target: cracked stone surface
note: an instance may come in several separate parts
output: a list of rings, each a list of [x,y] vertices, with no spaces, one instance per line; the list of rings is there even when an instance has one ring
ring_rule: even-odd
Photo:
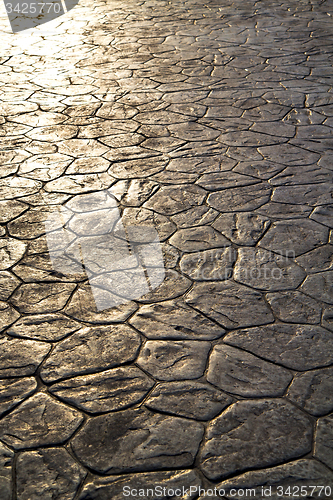
[[[276,487],[322,485],[333,487],[332,403],[333,328],[333,112],[331,0],[248,2],[183,0],[80,1],[71,11],[35,28],[13,34],[4,11],[0,19],[0,448],[0,500],[122,500],[124,485],[134,488],[223,487],[228,499],[232,488],[272,486],[272,500],[280,499]],[[209,500],[200,493],[161,493],[162,500]],[[316,491],[311,498],[325,498]]]

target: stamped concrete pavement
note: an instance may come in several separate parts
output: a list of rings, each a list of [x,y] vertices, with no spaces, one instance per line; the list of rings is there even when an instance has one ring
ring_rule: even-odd
[[[0,93],[1,172],[0,177],[0,413],[0,500],[119,500],[125,498],[244,498],[246,488],[254,489],[256,498],[285,498],[301,493],[308,498],[333,498],[333,81],[332,2],[315,0],[263,1],[196,0],[94,1],[82,0],[71,12],[34,30],[11,34],[5,15],[1,16]],[[108,308],[96,308],[87,277],[105,263],[97,256],[85,269],[72,263],[68,273],[56,270],[49,253],[45,224],[65,203],[75,211],[86,195],[103,196],[108,189],[116,199],[124,226],[152,227],[157,232],[163,253],[165,277],[155,289]],[[69,224],[74,234],[82,234],[80,216]],[[119,294],[124,283],[125,277],[119,274],[115,286]],[[102,212],[99,224],[108,224]]]

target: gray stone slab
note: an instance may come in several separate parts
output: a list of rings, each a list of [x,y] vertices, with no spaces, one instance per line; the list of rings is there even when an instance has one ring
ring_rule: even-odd
[[[81,324],[59,313],[52,314],[30,315],[22,318],[17,321],[7,330],[7,334],[16,337],[30,338],[30,339],[46,341],[56,341],[60,340],[81,328]]]
[[[325,205],[317,207],[316,207],[311,214],[310,217],[312,219],[331,228],[333,228],[333,205]]]
[[[7,303],[5,302],[0,302],[0,331],[2,331],[5,329],[17,320],[20,316],[20,314],[12,307]]]
[[[332,411],[333,407],[333,368],[329,367],[298,374],[296,375],[288,390],[287,395],[288,398],[299,406],[303,408],[309,413],[315,416],[319,416],[324,415]]]
[[[21,285],[14,293],[11,298],[11,303],[18,308],[20,312],[37,314],[42,313],[51,313],[61,310],[65,305],[76,286],[74,283],[30,283]]]
[[[255,184],[259,182],[257,178],[251,177],[248,175],[243,175],[239,173],[231,171],[232,172],[223,172],[211,173],[202,175],[196,183],[200,186],[209,191],[214,191],[240,186],[245,186]]]
[[[213,418],[229,405],[232,401],[231,397],[215,388],[209,384],[195,381],[181,381],[179,382],[170,382],[158,384],[150,394],[148,398],[145,402],[145,406],[153,410],[161,411],[161,412],[197,420],[209,420]]]
[[[270,291],[293,290],[297,288],[306,276],[306,274],[302,268],[296,264],[292,259],[280,254],[281,255],[257,247],[255,248],[252,247],[248,248],[240,248],[238,251],[238,257],[234,269],[234,279],[239,282],[257,289]]]
[[[0,341],[0,352],[1,364],[0,373],[2,378],[24,376],[33,374],[50,351],[51,349],[51,345],[43,342],[38,342],[30,340],[14,339],[3,335]]]
[[[34,448],[38,446],[47,446],[61,444],[65,442],[75,431],[79,427],[83,420],[83,416],[77,411],[61,403],[56,402],[53,398],[43,393],[37,393],[26,400],[16,409],[8,415],[4,417],[0,423],[0,436],[2,441],[17,450],[28,448]]]
[[[274,223],[268,230],[259,243],[259,246],[268,250],[272,251],[281,255],[285,255],[292,258],[305,253],[327,243],[328,239],[328,229],[314,221],[299,219],[291,219],[287,221],[279,221]]]
[[[37,387],[37,380],[33,377],[25,377],[27,378],[22,378],[6,379],[0,380],[0,415],[2,415],[12,408],[18,405],[22,401],[34,393],[34,392]]]
[[[318,184],[308,185],[308,184],[292,186],[279,186],[275,188],[272,197],[272,201],[283,203],[293,203],[297,205],[308,205],[314,207],[322,205],[330,205],[332,202],[333,184],[319,183]]]
[[[329,415],[319,419],[317,423],[315,434],[315,441],[314,456],[317,458],[331,469],[333,468],[333,436],[332,425],[333,415]]]
[[[315,300],[297,291],[291,291],[289,292],[278,292],[266,294],[266,297],[272,309],[274,314],[279,320],[291,323],[295,323],[316,324],[320,323],[322,305]]]
[[[247,472],[235,478],[224,481],[218,485],[218,489],[224,490],[226,498],[234,498],[234,489],[247,491],[250,495],[250,490],[255,490],[256,494],[261,494],[263,490],[267,496],[273,500],[285,499],[289,498],[288,491],[293,492],[301,491],[303,486],[303,492],[309,494],[313,491],[313,485],[319,485],[330,484],[333,479],[333,474],[327,467],[315,460],[311,459],[299,459],[288,463],[271,468]],[[320,488],[316,488],[314,492],[311,496],[314,500],[320,500],[322,492]],[[206,500],[206,496],[204,499],[199,500]]]
[[[271,193],[271,189],[268,185],[260,183],[252,186],[246,186],[226,189],[221,191],[215,192],[209,195],[207,200],[209,205],[222,213],[240,211],[245,212],[257,209],[269,201]]]
[[[263,360],[245,351],[223,344],[216,344],[210,355],[207,376],[208,381],[226,392],[250,398],[255,397],[282,396],[291,380],[293,375],[285,369]]]
[[[188,306],[181,298],[173,300],[150,304],[141,306],[139,310],[129,319],[129,324],[132,325],[150,339],[197,340],[212,340],[220,337],[226,332],[223,328],[212,321],[204,315]]]
[[[333,245],[324,245],[296,258],[296,262],[304,268],[308,274],[312,274],[318,272],[332,270],[333,268]]]
[[[52,449],[42,449],[35,451],[26,451],[21,453],[18,458],[16,466],[17,481],[17,495],[23,500],[37,500],[40,498],[60,498],[63,500],[72,500],[86,474],[85,469],[78,464],[70,455],[66,450],[58,448]]]
[[[155,211],[163,215],[173,215],[197,205],[201,205],[206,195],[206,191],[198,186],[190,185],[183,185],[180,187],[164,186],[145,203],[144,207]]]
[[[217,230],[209,226],[198,226],[193,228],[179,229],[170,239],[170,244],[174,246],[183,252],[196,252],[202,250],[207,250],[211,248],[222,248],[230,246],[230,241]]]
[[[179,340],[175,341],[149,340],[143,346],[137,360],[137,364],[148,373],[158,380],[169,381],[190,379],[196,379],[202,376],[206,366],[207,358],[210,347],[210,343],[205,341]]]
[[[310,275],[306,278],[300,289],[304,293],[316,299],[324,302],[329,304],[333,304],[333,271],[327,271]]]
[[[236,261],[237,253],[235,250],[230,247],[222,250],[220,249],[207,250],[183,255],[179,263],[181,271],[192,279],[198,281],[210,281],[225,280],[231,277],[234,263]]]
[[[303,371],[330,365],[333,358],[332,333],[325,329],[319,326],[296,324],[275,324],[261,327],[249,328],[232,332],[226,335],[223,340],[226,344],[244,349],[263,358],[294,370]]]
[[[223,283],[219,282],[207,283],[195,283],[193,287],[184,300],[195,309],[198,310],[219,324],[227,328],[238,328],[244,326],[251,326],[269,323],[275,321],[270,309],[264,299],[263,295],[259,292],[250,288],[228,280]]]
[[[251,246],[256,244],[270,225],[270,220],[266,217],[250,212],[241,212],[237,213],[231,213],[221,214],[219,218],[215,220],[212,226],[219,231],[226,237],[234,243],[238,245]]]
[[[193,464],[204,430],[200,423],[185,419],[163,415],[146,410],[127,410],[93,418],[82,427],[72,441],[72,447],[75,454],[83,464],[100,473],[116,474],[120,472],[127,472],[144,471],[175,468],[185,468]],[[100,438],[101,432],[104,437],[102,441]]]
[[[63,378],[72,377],[76,375],[87,374],[98,372],[118,366],[126,362],[134,360],[138,352],[141,342],[139,334],[132,328],[126,325],[107,325],[109,326],[87,327],[83,328],[77,332],[73,333],[70,337],[59,342],[46,361],[43,366],[40,373],[43,380],[47,382],[52,382]]]
[[[12,470],[14,455],[13,451],[2,443],[0,443],[0,464],[1,468],[0,483],[0,489],[2,500],[12,500]]]
[[[209,424],[205,440],[200,455],[200,468],[209,479],[214,480],[244,471],[250,467],[255,468],[271,467],[290,459],[299,457],[311,451],[312,431],[311,421],[303,413],[290,403],[280,399],[264,399],[259,401],[242,401],[235,403]]]
[[[121,367],[101,372],[97,374],[74,377],[68,380],[54,384],[50,387],[49,391],[54,395],[66,403],[93,414],[98,413],[114,411],[126,408],[140,402],[154,385],[154,381],[138,368],[134,366],[132,367]]]

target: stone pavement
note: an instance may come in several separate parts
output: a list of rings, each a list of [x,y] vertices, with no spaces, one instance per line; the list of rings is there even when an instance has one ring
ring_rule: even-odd
[[[190,492],[142,493],[141,498],[217,499],[207,488],[224,489],[224,498],[235,498],[229,488],[256,488],[256,499],[263,485],[273,487],[271,499],[290,498],[289,485],[311,498],[333,498],[333,178],[333,59],[332,2],[315,0],[250,0],[82,1],[69,14],[33,30],[13,35],[3,14],[1,21],[0,88],[1,126],[0,237],[0,376],[0,500],[122,500],[124,485],[133,489],[193,487]],[[86,276],[103,263],[97,257],[84,269],[73,260],[67,274],[54,268],[45,236],[47,220],[59,221],[59,205],[67,205],[80,214],[70,228],[79,235],[84,219],[77,206],[84,206],[85,195],[97,201],[110,189],[118,204],[124,226],[152,227],[157,231],[164,257],[165,278],[154,290],[110,308],[96,308]],[[126,276],[118,274],[114,290],[136,287]],[[310,490],[310,485],[331,486],[331,491]],[[101,211],[101,226],[109,220]]]

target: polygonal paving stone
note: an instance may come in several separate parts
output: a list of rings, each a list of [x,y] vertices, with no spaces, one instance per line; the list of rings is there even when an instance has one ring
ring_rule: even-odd
[[[214,347],[209,360],[209,365],[207,375],[207,380],[213,384],[226,392],[239,395],[245,397],[276,396],[282,396],[286,389],[292,378],[292,374],[285,369],[263,360],[247,352],[222,344],[217,344]]]
[[[159,383],[150,394],[148,398],[145,402],[145,406],[150,409],[198,420],[209,420],[213,418],[232,402],[232,398],[226,394],[218,390],[209,384],[200,382],[190,381],[182,381],[178,382]]]
[[[58,448],[52,449],[42,449],[35,451],[29,451],[21,453],[18,458],[16,466],[16,473],[17,493],[19,498],[23,500],[37,500],[40,498],[58,498],[62,500],[72,500],[79,487],[82,480],[85,476],[86,472],[83,467],[79,466],[66,450]]]
[[[134,366],[132,367],[121,367],[95,374],[75,377],[65,381],[54,384],[50,387],[49,391],[60,399],[69,404],[90,413],[98,413],[114,411],[126,408],[140,402],[154,385],[154,381],[138,368]]]
[[[326,243],[328,239],[328,229],[321,225],[313,221],[300,219],[292,219],[287,221],[279,221],[274,223],[265,234],[259,243],[259,246],[271,251],[293,258],[298,255],[303,254],[317,247]]]
[[[77,433],[72,442],[72,447],[75,454],[83,464],[100,473],[117,474],[117,473],[175,468],[184,468],[192,465],[205,429],[200,423],[180,418],[163,415],[140,409],[138,410],[126,410],[93,418]],[[99,438],[103,435],[103,441]]]
[[[287,395],[288,398],[299,406],[303,408],[309,413],[315,416],[320,416],[328,413],[333,410],[333,367],[329,367],[298,374],[296,375],[288,390]]]
[[[161,268],[155,268],[157,271],[156,275],[159,279],[159,277],[164,274],[164,278],[161,284],[151,291],[137,298],[137,302],[146,303],[158,302],[164,300],[168,300],[176,298],[181,296],[189,289],[191,285],[191,281],[187,278],[173,269],[166,269],[164,273]]]
[[[8,299],[15,289],[19,286],[20,282],[11,272],[7,271],[4,271],[0,272],[0,301],[4,301]]]
[[[103,371],[133,360],[136,356],[140,347],[141,342],[139,334],[133,329],[126,325],[107,325],[109,326],[86,327],[74,333],[68,338],[63,340],[58,343],[44,364],[41,370],[41,376],[44,381],[51,382],[69,377]]]
[[[137,360],[138,365],[157,379],[169,381],[175,380],[194,379],[201,377],[204,371],[208,354],[210,347],[210,343],[203,341],[172,341],[150,340],[145,343],[142,349]]]
[[[197,206],[175,215],[170,218],[177,226],[179,229],[192,227],[195,226],[203,226],[211,223],[217,218],[218,212],[206,206]]]
[[[242,490],[250,495],[251,490],[256,492],[256,494],[260,494],[264,491],[266,495],[272,500],[277,500],[281,499],[286,500],[291,496],[288,493],[303,491],[303,493],[310,494],[313,500],[319,500],[322,496],[322,489],[317,487],[312,495],[313,485],[319,485],[330,484],[333,480],[333,474],[327,467],[315,460],[311,459],[299,459],[276,467],[254,471],[247,472],[235,478],[224,481],[217,486],[217,490],[224,490],[226,499],[234,498],[235,490],[242,494]]]
[[[14,452],[2,443],[0,443],[0,465],[1,469],[0,482],[0,488],[1,496],[2,500],[12,500],[12,468],[14,456]]]
[[[79,412],[68,407],[61,403],[56,402],[53,398],[43,393],[37,393],[25,401],[16,409],[11,413],[3,418],[0,424],[0,436],[3,442],[17,450],[41,446],[62,444],[72,435],[82,422],[83,418]]]
[[[52,230],[60,229],[68,220],[72,214],[67,210],[60,211],[57,206],[48,207],[46,206],[38,207],[34,207],[13,221],[8,224],[8,230],[11,236],[28,239],[33,239],[46,233],[46,222],[48,221],[51,226],[52,224]]]
[[[28,205],[24,204],[17,200],[7,200],[3,201],[0,201],[0,223],[5,223],[18,216],[28,208],[29,208]]]
[[[296,324],[275,324],[265,326],[245,329],[232,332],[226,335],[223,340],[227,344],[244,349],[263,358],[294,370],[303,371],[326,366],[331,364],[333,359],[333,334],[327,330],[319,326]]]
[[[268,203],[260,207],[256,211],[257,213],[268,217],[274,219],[293,219],[296,217],[308,217],[312,211],[311,207],[304,205],[297,205],[290,203],[286,203],[268,202]]]
[[[61,176],[65,171],[67,166],[72,162],[72,158],[68,156],[55,153],[54,154],[38,156],[33,156],[23,162],[20,166],[19,173],[21,176],[43,181],[49,181]]]
[[[0,302],[0,331],[2,331],[5,329],[17,320],[20,316],[20,315],[15,309],[5,302]]]
[[[208,197],[208,204],[212,207],[221,212],[250,211],[258,208],[269,201],[271,193],[271,188],[265,184],[260,183],[252,186],[246,186],[226,189],[224,190],[212,193]]]
[[[201,205],[206,195],[205,191],[200,187],[192,185],[183,185],[180,187],[168,186],[160,188],[160,190],[149,199],[144,205],[144,207],[165,215],[173,215],[197,205]]]
[[[75,282],[84,281],[86,278],[86,271],[82,269],[81,264],[73,260],[67,255],[61,254],[59,251],[59,254],[49,253],[37,255],[27,255],[13,268],[13,272],[26,283],[33,282],[60,282]]]
[[[109,174],[118,179],[145,178],[163,170],[167,164],[167,159],[163,157],[159,156],[155,157],[154,156],[150,158],[135,159],[112,164],[108,171]]]
[[[195,310],[190,307],[180,299],[160,302],[141,306],[137,312],[128,322],[150,339],[155,339],[212,340],[220,337],[225,333],[224,329]]]
[[[76,175],[66,175],[45,184],[44,189],[48,192],[58,192],[63,193],[76,194],[106,189],[111,186],[114,181],[112,177],[105,172],[101,173]]]
[[[278,292],[266,294],[266,297],[272,309],[275,316],[282,321],[293,323],[298,323],[315,324],[320,323],[321,313],[321,305],[315,300],[297,291],[293,292]]]
[[[199,140],[203,141],[214,140],[220,135],[220,131],[200,124],[195,122],[186,122],[182,123],[173,125],[168,125],[168,128],[172,136],[181,139],[188,141],[195,141]],[[187,119],[185,117],[184,121]]]
[[[209,226],[198,226],[193,228],[179,229],[170,239],[170,244],[181,250],[183,252],[195,252],[212,248],[223,248],[230,245],[230,241],[213,228]]]
[[[243,401],[235,403],[209,424],[207,435],[200,454],[201,469],[209,479],[214,480],[234,474],[248,468],[261,468],[278,464],[287,460],[301,456],[311,451],[312,429],[311,421],[303,413],[288,402],[281,399],[266,399],[258,401]]]
[[[67,119],[66,115],[59,113],[45,112],[39,110],[32,112],[9,118],[11,122],[22,123],[31,126],[35,127],[39,127],[49,125],[49,126],[58,124],[63,122]],[[24,104],[29,104],[28,102]]]
[[[195,283],[192,289],[185,298],[186,303],[197,309],[218,323],[227,328],[235,328],[243,326],[254,326],[273,322],[274,318],[261,293],[248,287],[239,284],[232,281],[227,281],[223,283],[219,282],[207,283]]]
[[[329,271],[325,272],[308,275],[301,287],[300,290],[306,294],[318,300],[325,302],[329,304],[333,304],[333,271]]]
[[[263,180],[267,180],[280,172],[284,169],[284,166],[278,163],[272,162],[265,160],[259,161],[240,161],[237,165],[233,170],[234,172],[238,172],[245,175],[249,175],[257,178]]]
[[[0,380],[0,415],[2,415],[13,407],[14,407],[33,393],[37,387],[37,380],[33,377],[29,377],[25,378],[21,378],[7,379]]]
[[[8,200],[13,199],[18,197],[36,193],[42,188],[42,183],[31,179],[27,179],[19,177],[8,177],[4,179],[0,179],[0,196],[2,200]]]
[[[79,158],[75,160],[70,164],[66,170],[66,175],[75,174],[82,174],[101,173],[107,171],[111,163],[105,159],[101,157],[89,157],[87,158]]]
[[[234,269],[234,279],[239,282],[257,289],[270,291],[291,290],[296,289],[303,280],[306,274],[302,268],[293,262],[293,260],[287,257],[273,253],[263,249],[250,247],[251,248],[240,248],[238,251],[238,257]]]
[[[207,250],[183,255],[180,261],[180,267],[181,271],[192,279],[198,281],[211,281],[226,280],[232,276],[233,265],[237,257],[237,252],[230,247],[222,250],[221,249]]]
[[[333,205],[323,205],[325,206],[320,206],[315,208],[310,217],[312,219],[331,228],[333,228]]]
[[[258,149],[259,153],[263,155],[264,158],[273,162],[277,162],[283,164],[287,166],[310,165],[316,163],[319,159],[320,156],[317,154],[289,144],[280,144],[282,145],[267,146],[263,146]]]
[[[315,443],[314,456],[326,465],[332,469],[333,467],[333,415],[328,415],[330,416],[323,417],[318,420],[317,426],[315,434]]]
[[[16,337],[24,337],[36,340],[47,341],[58,341],[81,328],[81,324],[59,313],[52,314],[32,315],[24,317],[17,321],[7,330],[7,334]]]
[[[127,180],[119,181],[113,185],[110,191],[121,203],[122,205],[126,206],[139,207],[153,195],[159,187],[157,183],[143,179],[134,179],[132,180]]]
[[[282,136],[276,137],[258,132],[252,131],[241,131],[233,132],[223,133],[218,137],[218,141],[225,145],[230,146],[251,146],[255,147],[264,146],[269,146],[282,143],[287,142],[287,138]]]
[[[304,268],[308,274],[310,274],[333,269],[333,245],[324,245],[320,247],[309,252],[304,255],[300,256],[295,261]]]
[[[272,201],[276,202],[297,204],[302,205],[304,204],[315,207],[321,205],[331,204],[333,197],[333,184],[323,183],[308,185],[308,184],[296,186],[280,186],[274,189],[272,197]]]
[[[152,210],[148,210],[144,208],[125,208],[122,214],[121,221],[124,227],[131,226],[131,238],[133,238],[136,243],[145,242],[145,236],[147,233],[147,227],[152,227],[157,231],[160,242],[164,241],[178,229],[175,224],[165,216],[157,213]],[[144,232],[141,227],[145,229]]]
[[[95,324],[105,324],[121,322],[126,320],[132,313],[136,311],[138,307],[134,301],[127,300],[122,303],[119,301],[119,297],[106,290],[88,285],[84,284],[79,286],[74,293],[67,305],[64,311],[67,315],[77,320]],[[97,302],[100,307],[95,306]]]
[[[27,246],[24,242],[10,238],[0,239],[0,271],[7,269],[11,267],[20,260],[25,252]]]
[[[80,157],[97,157],[107,152],[110,149],[106,146],[93,139],[71,139],[67,140],[64,140],[58,144],[58,151],[59,153],[79,158]]]
[[[32,139],[36,140],[53,142],[65,140],[69,140],[77,135],[78,129],[77,127],[71,125],[67,125],[61,124],[63,125],[53,125],[41,127],[34,128],[32,131],[25,134]]]
[[[270,224],[270,220],[266,217],[261,216],[257,214],[249,212],[242,212],[238,213],[231,213],[223,214],[211,225],[234,243],[238,245],[251,246],[257,243]]]
[[[137,492],[144,495],[148,485],[158,485],[161,487],[157,491],[159,500],[193,500],[196,496],[194,489],[202,485],[202,481],[198,473],[194,470],[185,470],[178,471],[153,472],[134,474],[126,474],[126,476],[120,476],[104,478],[96,476],[86,483],[78,500],[111,500],[123,500],[124,494]],[[173,492],[181,493],[181,496],[169,495]],[[190,492],[190,486],[192,486],[192,492]]]
[[[21,285],[14,293],[11,298],[11,303],[18,308],[20,312],[37,314],[42,313],[49,313],[61,310],[65,305],[76,286],[74,283],[30,283]]]
[[[3,336],[0,340],[0,352],[1,364],[0,373],[2,378],[11,377],[24,376],[33,374],[44,359],[51,350],[51,345],[43,342],[39,342],[28,340],[14,339]]]
[[[307,166],[297,167],[299,168],[292,167],[288,167],[274,177],[269,180],[269,181],[273,186],[288,185],[309,184],[322,183],[324,182],[331,183],[333,179],[332,171],[319,167],[315,165],[311,165]]]

